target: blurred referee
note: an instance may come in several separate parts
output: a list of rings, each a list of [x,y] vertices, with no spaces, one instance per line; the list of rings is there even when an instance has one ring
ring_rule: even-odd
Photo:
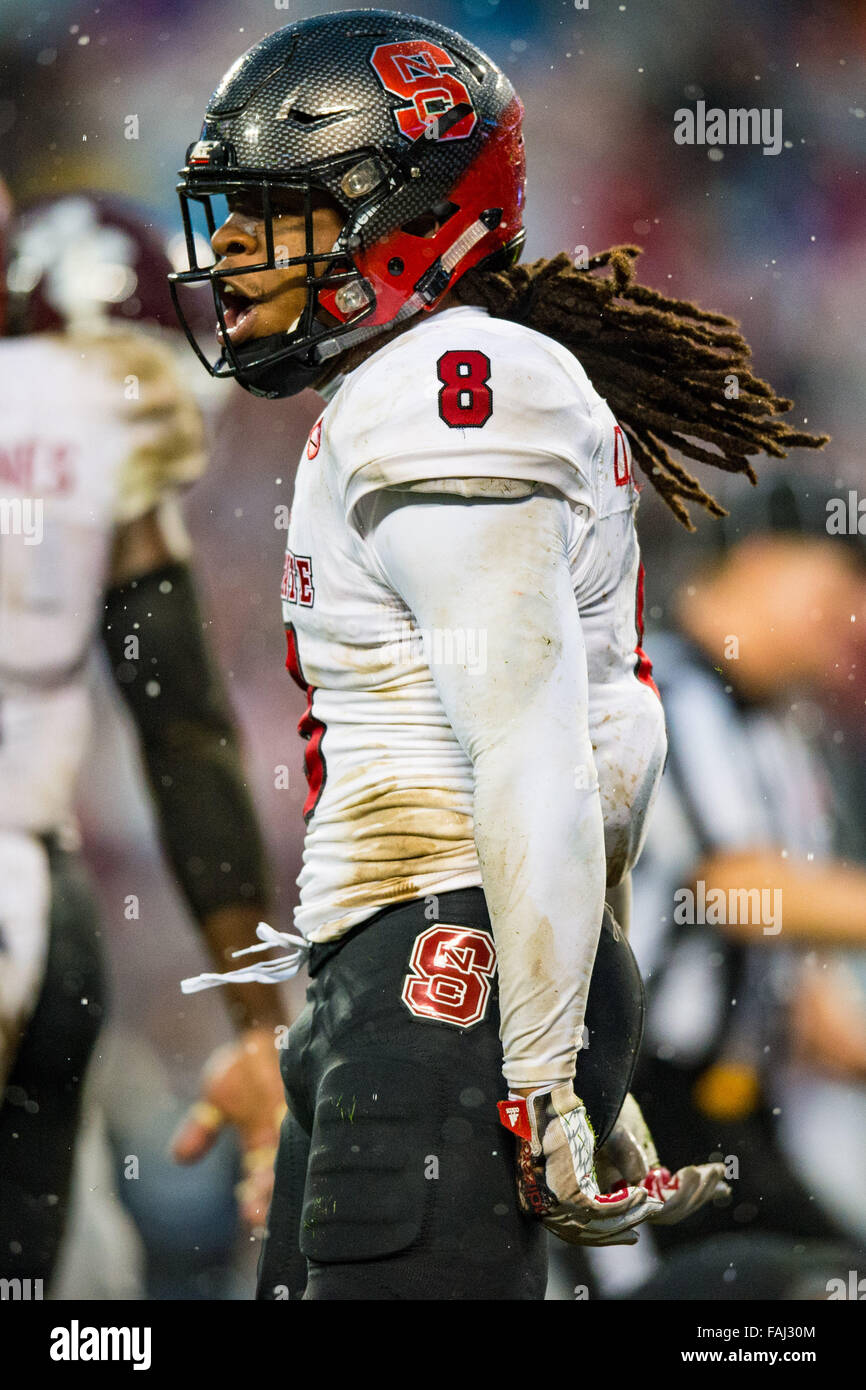
[[[866,851],[856,749],[846,748],[845,711],[862,713],[864,637],[866,630],[866,548],[862,535],[827,528],[848,492],[784,476],[765,477],[718,528],[718,550],[679,586],[673,601],[674,630],[652,636],[655,673],[666,711],[670,753],[646,846],[635,872],[631,938],[648,985],[648,1020],[636,1092],[653,1116],[656,1141],[672,1166],[723,1155],[734,1192],[726,1207],[707,1206],[685,1230],[661,1229],[653,1235],[660,1251],[724,1232],[757,1232],[802,1261],[805,1238],[866,1245],[866,1199],[856,1178],[866,1146],[866,1015],[863,992],[866,933]],[[719,1271],[710,1260],[708,1289],[685,1296],[708,1296],[717,1288]],[[726,1244],[716,1242],[716,1265],[728,1262]]]

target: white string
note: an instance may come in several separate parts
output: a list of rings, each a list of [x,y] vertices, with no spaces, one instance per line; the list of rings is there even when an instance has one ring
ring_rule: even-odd
[[[229,972],[207,972],[181,980],[181,992],[189,994],[228,983],[239,984],[252,982],[277,983],[294,977],[305,963],[309,950],[309,944],[304,938],[275,930],[266,923],[260,922],[255,930],[260,943],[232,952],[233,958],[267,950],[277,946],[287,946],[293,948],[288,955],[269,961],[250,964]]]

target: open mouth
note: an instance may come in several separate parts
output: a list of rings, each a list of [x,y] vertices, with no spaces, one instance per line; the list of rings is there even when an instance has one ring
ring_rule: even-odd
[[[235,346],[253,335],[255,329],[258,307],[257,301],[237,290],[224,281],[220,288],[220,295],[228,337]],[[218,326],[216,332],[217,339],[221,344],[225,342],[222,328]]]

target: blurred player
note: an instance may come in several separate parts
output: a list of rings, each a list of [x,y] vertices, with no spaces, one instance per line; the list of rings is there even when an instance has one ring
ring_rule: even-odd
[[[864,536],[827,533],[832,490],[823,480],[768,477],[760,494],[736,499],[702,562],[689,565],[669,604],[674,628],[657,636],[655,648],[668,723],[669,759],[645,850],[635,875],[635,946],[648,979],[648,1029],[638,1074],[665,1149],[683,1160],[717,1151],[738,1159],[732,1216],[737,1230],[788,1237],[782,1245],[796,1265],[806,1238],[866,1240],[866,1204],[853,1181],[866,1133],[866,1012],[857,983],[866,943],[866,846],[850,835],[857,827],[839,748],[830,737],[819,705],[840,697],[862,707],[866,573]],[[731,1227],[731,1214],[707,1209],[686,1233],[666,1232],[658,1239],[663,1248]],[[694,894],[702,893],[706,909],[697,912]]]
[[[748,349],[730,322],[633,284],[633,249],[604,253],[581,272],[565,256],[521,267],[524,167],[520,104],[503,72],[459,35],[426,20],[368,9],[312,18],[267,37],[231,68],[211,99],[200,139],[189,148],[180,191],[191,255],[196,212],[206,211],[217,263],[174,277],[180,312],[190,285],[211,281],[222,353],[213,367],[191,328],[187,334],[208,369],[266,397],[288,396],[311,384],[327,396],[297,473],[282,593],[291,673],[304,690],[308,827],[296,922],[308,942],[312,988],[282,1061],[291,1113],[284,1124],[259,1290],[263,1298],[543,1298],[546,1274],[542,1223],[571,1243],[632,1243],[638,1222],[679,1218],[712,1195],[722,1170],[712,1165],[673,1176],[662,1168],[631,1098],[605,1153],[606,1193],[599,1189],[582,1075],[602,1075],[610,1059],[594,1048],[577,1060],[607,886],[621,884],[638,855],[666,749],[662,712],[640,644],[642,585],[635,529],[634,456],[681,518],[684,498],[720,510],[664,446],[751,473],[745,456],[799,439],[772,415],[784,406],[747,371]],[[724,372],[740,373],[738,411],[725,402]],[[214,199],[227,196],[229,213],[218,227]]]
[[[135,208],[105,196],[85,195],[52,199],[23,214],[14,226],[8,256],[8,319],[0,350],[0,500],[0,905],[0,1077],[7,1085],[0,1117],[0,1270],[5,1275],[49,1279],[63,1231],[83,1078],[105,1011],[98,914],[78,848],[72,803],[89,732],[88,660],[102,629],[114,676],[136,724],[163,843],[179,886],[217,961],[248,939],[268,903],[268,871],[240,760],[236,729],[205,640],[190,564],[190,547],[173,497],[204,469],[199,411],[180,384],[172,353],[158,327],[174,318],[164,281],[170,266],[160,239]],[[177,1136],[177,1155],[187,1160],[203,1154],[226,1117],[237,1123],[250,1178],[246,1215],[266,1204],[281,1094],[272,1029],[283,1021],[275,992],[261,989],[231,1000],[240,1040],[211,1061],[204,1099]]]

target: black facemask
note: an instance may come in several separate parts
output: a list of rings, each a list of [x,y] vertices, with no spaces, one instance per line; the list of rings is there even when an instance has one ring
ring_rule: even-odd
[[[317,360],[316,348],[308,345],[300,349],[296,355],[288,355],[278,360],[249,366],[245,364],[277,351],[286,345],[287,334],[279,333],[253,339],[234,348],[237,367],[234,377],[242,387],[254,396],[273,399],[290,397],[305,389],[314,387],[317,380],[322,377],[327,369],[327,364]],[[322,325],[314,325],[314,329],[324,336],[327,331]]]

